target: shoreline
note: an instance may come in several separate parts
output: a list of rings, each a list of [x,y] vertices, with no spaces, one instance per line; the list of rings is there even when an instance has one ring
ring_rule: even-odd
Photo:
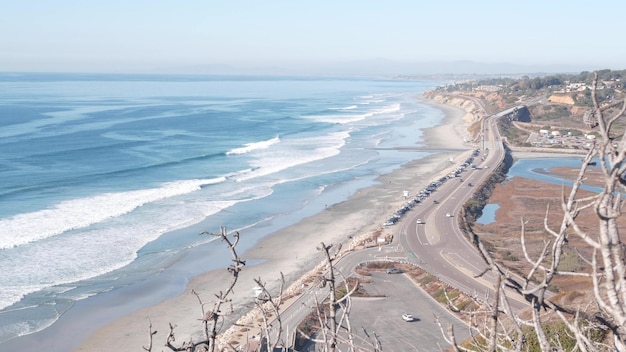
[[[406,163],[390,173],[378,177],[376,185],[358,190],[345,201],[329,206],[326,210],[259,239],[253,247],[239,254],[242,259],[257,264],[245,267],[241,273],[233,297],[235,315],[226,320],[229,327],[238,317],[243,316],[253,307],[254,278],[261,278],[272,289],[278,287],[278,279],[283,272],[287,286],[308,272],[323,259],[316,249],[320,242],[336,244],[349,242],[352,238],[380,229],[383,222],[406,201],[402,197],[402,190],[407,189],[413,193],[424,187],[451,165],[455,164],[474,147],[463,143],[465,124],[462,117],[467,113],[459,108],[440,104],[418,97],[423,102],[444,112],[444,118],[438,125],[424,130],[423,139],[415,150],[432,152],[429,156]],[[184,279],[178,270],[165,270],[161,275],[167,276],[149,283],[142,283],[76,302],[56,323],[40,332],[10,340],[1,345],[17,351],[26,345],[45,346],[51,351],[115,351],[136,350],[149,343],[149,322],[158,333],[154,337],[154,346],[162,346],[167,336],[170,322],[177,325],[176,340],[199,339],[201,310],[196,296],[189,292],[194,289],[210,309],[211,299],[230,281],[231,275],[224,269],[211,270],[195,276],[187,282],[179,282]],[[203,265],[201,259],[210,257],[198,249],[186,255],[194,258],[190,264]],[[106,300],[106,316],[99,316],[90,309],[99,303]],[[142,298],[141,307],[133,306],[124,300],[129,296]],[[225,244],[220,258],[226,264],[230,257]],[[454,155],[456,161],[452,164],[447,160]],[[157,287],[154,282],[165,284]]]

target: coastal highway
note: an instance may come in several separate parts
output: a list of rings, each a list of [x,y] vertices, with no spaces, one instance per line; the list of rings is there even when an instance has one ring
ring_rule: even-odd
[[[461,177],[449,179],[403,219],[398,225],[398,236],[408,255],[409,260],[417,263],[420,267],[437,276],[443,281],[469,294],[477,294],[480,298],[493,291],[492,276],[488,273],[481,277],[476,277],[488,268],[478,251],[459,229],[458,220],[463,204],[472,197],[474,189],[487,179],[491,173],[504,159],[505,153],[495,121],[501,115],[497,114],[485,119],[482,128],[481,154],[484,160],[476,158],[476,169],[467,169],[461,173]],[[518,295],[512,296],[511,305],[519,310],[525,306],[523,298]],[[421,218],[419,225],[416,220]]]

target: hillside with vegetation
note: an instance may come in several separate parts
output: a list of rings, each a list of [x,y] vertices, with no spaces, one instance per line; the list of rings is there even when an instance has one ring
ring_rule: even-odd
[[[626,125],[623,84],[624,71],[602,70],[596,75],[586,72],[576,75],[562,75],[519,79],[503,78],[468,81],[445,85],[427,93],[426,98],[462,108],[475,118],[469,130],[480,131],[481,116],[490,116],[509,109],[514,112],[498,118],[498,125],[505,144],[514,151],[550,151],[579,153],[581,167],[552,168],[546,171],[572,182],[558,185],[520,177],[508,178],[504,182],[494,178],[482,186],[477,197],[465,205],[465,229],[471,236],[490,267],[489,271],[499,277],[493,287],[515,287],[529,299],[531,309],[516,315],[506,309],[506,300],[494,297],[493,312],[505,307],[494,319],[491,326],[483,325],[487,342],[482,347],[465,349],[459,346],[458,350],[626,351],[626,303],[626,253],[624,243],[626,220],[622,215],[626,168],[623,163],[626,153],[623,137]],[[487,225],[475,222],[486,202],[498,205],[494,221]],[[541,286],[541,290],[519,288],[529,284]],[[511,285],[513,279],[523,278],[521,286]],[[508,337],[517,335],[525,335],[524,341]],[[603,190],[593,192],[583,188],[589,186]],[[560,340],[567,336],[569,341]]]
[[[593,107],[592,92],[593,72],[582,72],[578,74],[562,74],[539,77],[524,76],[519,78],[491,78],[453,82],[426,93],[426,97],[442,103],[457,106],[476,116],[475,120],[465,118],[467,122],[476,123],[485,115],[493,114],[517,106],[526,106],[529,112],[529,121],[508,121],[503,118],[500,122],[500,128],[509,146],[531,147],[535,146],[580,149],[585,149],[584,137],[590,134],[598,137],[598,132],[592,128],[585,116]],[[626,79],[626,71],[599,70],[598,75],[598,82],[596,90],[596,99],[609,115],[615,112],[615,105],[624,98],[624,79]],[[619,120],[613,133],[620,136],[626,127],[626,123]],[[567,136],[578,137],[576,141],[554,140],[553,136]],[[539,138],[542,131],[546,138]],[[478,128],[469,128],[476,132]]]

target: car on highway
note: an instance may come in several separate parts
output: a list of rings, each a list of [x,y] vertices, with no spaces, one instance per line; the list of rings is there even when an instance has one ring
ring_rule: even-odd
[[[415,320],[415,319],[411,314],[405,313],[406,314],[402,314],[402,319],[407,322],[411,322]]]
[[[416,224],[424,224],[425,223],[424,220],[420,219],[417,219],[416,222]]]
[[[450,213],[446,213],[446,217],[452,217],[454,216]]]

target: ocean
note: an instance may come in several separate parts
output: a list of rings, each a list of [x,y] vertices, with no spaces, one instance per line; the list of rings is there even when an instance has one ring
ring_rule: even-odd
[[[391,171],[406,162],[429,155],[424,151],[405,151],[421,145],[423,129],[440,124],[445,114],[417,98],[438,83],[430,81],[352,78],[348,79],[321,78],[63,74],[0,74],[0,272],[0,342],[46,329],[77,302],[140,283],[178,262],[190,251],[206,248],[207,254],[225,250],[209,236],[199,236],[200,231],[219,232],[220,225],[242,233],[240,253],[264,236],[322,211],[327,206],[343,201],[358,189],[374,184],[377,176]],[[217,254],[209,266],[227,266]],[[185,273],[190,277],[212,268],[206,267]]]

